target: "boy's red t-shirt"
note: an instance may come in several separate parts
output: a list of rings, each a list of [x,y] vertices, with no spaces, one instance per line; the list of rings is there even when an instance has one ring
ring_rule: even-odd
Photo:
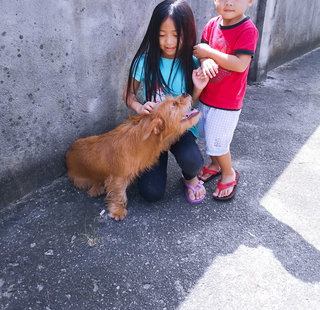
[[[210,20],[205,27],[202,36],[202,42],[206,42],[213,48],[225,53],[233,55],[240,54],[247,54],[253,56],[255,51],[258,38],[258,31],[257,29],[249,17],[247,17],[237,24],[230,26],[220,26],[221,15]],[[218,108],[232,110],[237,110],[241,109],[246,88],[249,67],[243,72],[235,72],[219,67],[219,71],[217,75],[211,79],[209,81],[206,87],[201,94],[200,99],[204,104]]]

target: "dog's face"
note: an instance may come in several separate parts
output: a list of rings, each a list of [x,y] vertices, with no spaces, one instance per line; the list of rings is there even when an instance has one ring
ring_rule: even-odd
[[[191,103],[192,99],[190,95],[184,95],[184,94],[175,98],[172,96],[167,96],[165,100],[161,103],[155,107],[150,116],[152,117],[151,130],[154,134],[158,135],[161,134],[165,138],[181,134],[186,130],[196,124],[199,120],[200,116],[200,112],[195,109],[190,111],[191,107]],[[149,136],[151,133],[150,131],[145,135]]]

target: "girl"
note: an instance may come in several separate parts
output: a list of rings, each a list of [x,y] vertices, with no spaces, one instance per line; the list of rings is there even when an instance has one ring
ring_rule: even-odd
[[[208,78],[203,76],[201,69],[193,70],[199,66],[196,59],[193,55],[193,47],[196,42],[196,31],[193,13],[188,3],[180,0],[166,0],[157,5],[153,12],[146,34],[131,64],[127,84],[123,94],[123,99],[130,108],[138,114],[147,114],[151,112],[155,105],[162,101],[167,93],[176,96],[186,92],[192,94],[193,100],[197,100],[202,90],[208,82]],[[196,203],[203,201],[206,193],[202,183],[197,176],[202,167],[203,159],[195,140],[196,130],[193,128],[184,134],[178,142],[172,145],[170,149],[182,170],[183,180],[186,187],[186,196],[189,202]],[[157,201],[164,195],[167,175],[168,152],[163,152],[160,156],[157,164],[151,169],[146,171],[138,180],[139,193],[148,201]],[[136,94],[141,82],[143,82],[143,105],[138,101]]]

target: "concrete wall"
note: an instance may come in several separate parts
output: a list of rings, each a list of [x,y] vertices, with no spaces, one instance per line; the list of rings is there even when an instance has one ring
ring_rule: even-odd
[[[154,6],[161,1],[61,0],[52,1],[44,0],[1,0],[0,37],[0,208],[38,187],[47,184],[57,177],[65,173],[65,152],[74,140],[80,137],[101,133],[114,127],[127,117],[128,111],[121,99],[130,62],[144,34]],[[268,70],[316,46],[320,41],[320,22],[319,18],[320,4],[318,0],[306,0],[302,2],[298,0],[256,0],[248,13],[259,26],[261,34],[261,45],[251,71],[254,78],[263,78]],[[190,1],[196,17],[199,36],[208,19],[216,14],[212,0]]]
[[[262,24],[260,27],[260,33],[261,43],[259,51],[259,56],[256,62],[257,66],[253,75],[253,80],[261,80],[265,79],[267,72],[276,67],[319,46],[320,40],[320,0],[259,0],[260,10],[258,13]]]
[[[128,2],[124,0],[110,1],[68,1],[64,0],[48,1],[31,0],[23,1],[1,0],[0,37],[0,113],[1,124],[0,147],[1,151],[0,162],[0,206],[5,204],[65,173],[64,154],[72,142],[79,137],[100,133],[113,127],[127,116],[127,110],[121,99],[130,60],[142,39],[147,22],[150,18],[153,8],[160,1],[136,1],[128,10]]]

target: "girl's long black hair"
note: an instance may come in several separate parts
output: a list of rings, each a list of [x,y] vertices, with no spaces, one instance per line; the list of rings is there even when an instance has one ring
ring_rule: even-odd
[[[194,69],[193,54],[193,47],[196,42],[196,30],[194,16],[192,10],[187,2],[183,0],[165,0],[156,6],[154,10],[145,35],[143,40],[137,52],[132,61],[129,72],[127,87],[126,102],[128,102],[128,96],[130,91],[132,80],[135,75],[140,58],[144,55],[145,91],[146,97],[146,101],[151,101],[155,99],[157,89],[164,88],[169,89],[162,76],[160,70],[160,58],[161,52],[159,42],[159,38],[160,26],[168,17],[172,18],[176,28],[177,34],[177,47],[172,66],[171,73],[177,58],[182,69],[186,88],[186,92],[192,95],[193,88],[192,77],[192,70]],[[182,43],[181,49],[179,51],[180,38]],[[170,82],[171,74],[168,83]]]

